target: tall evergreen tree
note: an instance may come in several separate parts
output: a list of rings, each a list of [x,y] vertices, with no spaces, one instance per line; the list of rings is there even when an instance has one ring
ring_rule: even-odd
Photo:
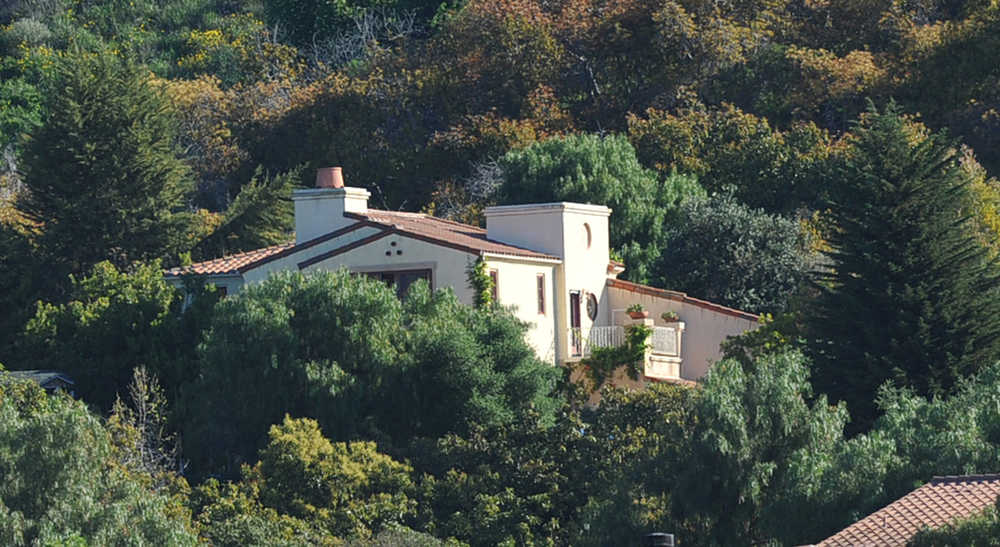
[[[855,420],[852,427],[860,431],[874,418],[877,389],[888,380],[926,396],[946,394],[962,379],[1000,356],[1000,300],[997,296],[998,270],[970,229],[968,178],[958,166],[955,142],[940,133],[927,136],[908,123],[894,103],[880,112],[872,106],[857,124],[850,153],[835,182],[828,207],[835,226],[829,240],[829,269],[817,275],[821,293],[809,322],[812,339],[810,346],[816,365],[815,383],[818,391],[827,393],[835,400],[845,400]]]
[[[189,170],[180,158],[175,143],[175,126],[169,101],[153,83],[149,72],[108,52],[75,52],[56,62],[53,89],[47,95],[47,120],[31,137],[24,156],[25,182],[29,191],[18,208],[40,228],[40,248],[54,261],[56,275],[83,271],[105,259],[122,268],[132,261],[169,256],[192,245],[189,229],[194,216],[184,211],[185,200],[193,188]]]

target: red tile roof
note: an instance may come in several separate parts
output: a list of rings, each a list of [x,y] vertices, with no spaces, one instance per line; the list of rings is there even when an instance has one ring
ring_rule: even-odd
[[[209,275],[239,274],[276,258],[289,255],[360,227],[369,226],[473,253],[486,253],[504,256],[550,260],[560,260],[556,257],[524,248],[487,239],[485,229],[417,213],[370,210],[364,214],[348,213],[347,216],[359,220],[357,224],[297,245],[292,243],[263,248],[168,270],[165,275],[176,276],[184,274]],[[307,261],[313,263],[338,250],[334,249]]]
[[[753,321],[757,321],[761,318],[758,315],[731,308],[703,300],[691,297],[682,292],[666,290],[639,284],[617,279],[608,279],[608,286],[623,289],[634,293],[647,295],[676,301],[692,305],[720,313],[737,317]]]
[[[488,239],[485,229],[420,213],[414,213],[371,210],[364,214],[347,213],[349,216],[388,228],[392,228],[401,233],[418,238],[472,252],[480,252],[500,255],[551,260],[558,260],[560,258],[525,248]]]
[[[938,476],[930,482],[818,544],[822,547],[835,547],[904,546],[923,527],[935,528],[977,515],[994,504],[1000,492],[1000,475]]]
[[[236,274],[248,266],[252,266],[283,251],[294,248],[294,243],[277,245],[192,264],[188,266],[171,268],[165,274],[169,276],[177,276],[185,274],[208,275]]]

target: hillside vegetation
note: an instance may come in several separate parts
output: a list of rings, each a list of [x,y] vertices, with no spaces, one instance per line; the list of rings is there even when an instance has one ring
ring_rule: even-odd
[[[805,544],[825,537],[935,475],[997,471],[1000,376],[1000,99],[1000,4],[987,0],[10,0],[0,5],[0,360],[10,369],[61,369],[76,377],[79,401],[46,395],[27,383],[0,381],[0,538],[3,543],[338,544],[632,544],[646,531],[674,531],[682,545]],[[513,315],[486,302],[466,309],[448,292],[417,285],[402,302],[383,285],[339,273],[279,276],[227,300],[193,279],[184,294],[162,281],[161,269],[289,241],[294,227],[289,192],[310,185],[316,168],[343,165],[347,185],[369,188],[372,207],[425,212],[475,225],[489,205],[564,200],[611,206],[611,246],[629,278],[764,315],[761,329],[727,341],[725,357],[696,389],[662,385],[641,393],[607,392],[600,410],[585,409],[586,392],[534,357]],[[996,521],[991,511],[955,533],[970,535]],[[341,339],[314,325],[337,324]]]

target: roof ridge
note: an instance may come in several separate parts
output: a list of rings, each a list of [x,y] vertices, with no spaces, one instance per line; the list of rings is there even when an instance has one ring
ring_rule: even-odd
[[[382,213],[393,215],[398,215],[420,217],[427,217],[426,213],[415,212],[401,211],[395,211],[376,209],[367,209],[365,213],[357,213],[355,214],[365,215],[369,212]]]
[[[953,475],[934,476],[927,484],[936,484],[960,482],[996,481],[1000,481],[1000,473],[994,473],[992,474]]]
[[[471,229],[477,232],[483,233],[487,232],[484,228],[477,226],[425,213],[418,213],[402,211],[390,211],[384,210],[370,209],[367,211],[374,211],[377,213],[386,213],[390,215],[397,215],[427,220],[442,223],[459,227],[466,229]],[[362,216],[367,214],[360,213]]]
[[[486,229],[481,227],[456,221],[455,220],[432,216],[425,217],[440,222],[460,226],[464,228],[470,228],[477,231],[477,232],[486,233]]]

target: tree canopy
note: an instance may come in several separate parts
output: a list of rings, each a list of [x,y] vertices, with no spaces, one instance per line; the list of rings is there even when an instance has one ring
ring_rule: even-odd
[[[968,177],[957,161],[954,143],[941,134],[924,135],[908,124],[896,105],[891,104],[883,110],[871,109],[855,128],[846,165],[839,170],[829,206],[829,219],[833,225],[828,238],[828,264],[817,276],[820,295],[809,323],[813,339],[809,348],[816,361],[816,388],[837,400],[846,400],[858,426],[872,422],[876,390],[885,381],[912,388],[923,395],[943,395],[952,391],[959,381],[1000,356],[1000,302],[997,298],[998,271],[986,248],[975,237],[969,223],[970,194]]]
[[[39,228],[42,246],[57,274],[81,273],[105,259],[123,268],[132,261],[171,257],[193,246],[191,215],[184,209],[194,184],[187,166],[181,159],[174,140],[173,110],[163,91],[154,85],[147,70],[104,51],[93,53],[79,51],[57,60],[51,85],[60,92],[47,94],[45,123],[33,133],[25,151],[24,178],[28,191],[18,207]],[[57,276],[52,282],[63,283]]]
[[[500,161],[504,179],[499,198],[501,203],[543,203],[557,201],[571,201],[604,205],[612,209],[610,224],[611,247],[626,261],[628,278],[643,282],[652,276],[651,270],[663,247],[664,227],[671,215],[682,201],[704,193],[693,177],[672,174],[661,181],[656,174],[640,165],[628,140],[619,136],[600,137],[589,135],[555,137],[507,154]]]
[[[0,382],[0,465],[4,478],[0,491],[0,536],[5,544],[69,543],[82,541],[97,544],[128,544],[151,543],[167,545],[194,545],[196,540],[189,523],[166,496],[149,491],[139,477],[134,477],[115,461],[111,438],[99,419],[88,412],[84,405],[65,396],[49,397],[33,382],[2,378]]]
[[[681,204],[665,231],[662,253],[651,272],[652,285],[687,292],[693,296],[754,313],[776,313],[788,309],[791,298],[805,281],[815,262],[810,249],[810,234],[800,222],[749,208],[728,195],[719,195],[706,199],[695,199]]]
[[[277,275],[219,303],[199,351],[199,372],[183,403],[189,432],[185,440],[188,454],[207,470],[219,466],[233,471],[232,461],[220,460],[220,456],[248,461],[261,445],[263,430],[286,414],[315,418],[334,440],[349,440],[361,436],[400,441],[416,436],[438,436],[448,432],[463,433],[475,424],[486,426],[510,423],[522,419],[524,412],[533,407],[543,420],[550,420],[557,403],[552,394],[557,371],[539,360],[523,338],[525,326],[504,310],[463,307],[449,290],[430,291],[426,284],[414,284],[403,301],[385,284],[345,272]]]

